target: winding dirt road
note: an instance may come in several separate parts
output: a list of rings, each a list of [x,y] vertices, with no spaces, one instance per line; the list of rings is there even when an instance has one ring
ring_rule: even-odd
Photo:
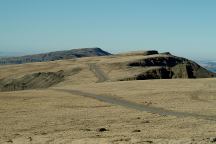
[[[167,115],[179,117],[193,117],[198,119],[202,119],[216,121],[216,116],[212,116],[200,115],[195,113],[179,112],[156,107],[148,106],[149,105],[138,104],[134,102],[128,101],[120,98],[116,96],[107,95],[101,94],[99,95],[91,93],[81,91],[77,90],[61,89],[53,89],[58,91],[70,93],[70,94],[82,96],[98,100],[104,102],[116,105],[122,106],[127,108],[134,109],[139,111],[143,111],[156,114],[163,115]],[[98,82],[104,82],[109,80],[109,77],[100,69],[101,68],[94,63],[92,63],[88,65],[90,69],[95,75],[98,79],[97,83]]]
[[[97,83],[98,81],[98,83],[108,81],[109,79],[109,77],[101,70],[99,66],[98,66],[94,63],[90,63],[89,65],[90,71],[92,71],[98,79]]]
[[[59,89],[53,89],[55,90],[63,92],[66,92],[71,94],[76,95],[82,96],[94,99],[104,102],[116,105],[122,106],[127,108],[134,109],[139,111],[143,111],[147,112],[161,115],[165,116],[167,115],[179,117],[193,117],[199,119],[203,119],[207,120],[216,121],[216,116],[209,116],[196,114],[194,113],[180,112],[168,110],[161,108],[148,106],[148,105],[139,104],[129,101],[122,99],[116,96],[113,96],[101,94],[99,95],[91,93],[79,91],[79,90],[60,89]]]

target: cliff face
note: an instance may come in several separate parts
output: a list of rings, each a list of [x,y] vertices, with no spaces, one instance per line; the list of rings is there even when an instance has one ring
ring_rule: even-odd
[[[145,56],[143,59],[135,60],[137,61],[128,62],[127,66],[130,67],[136,67],[143,68],[143,72],[135,76],[123,79],[124,80],[137,80],[156,79],[164,79],[183,78],[208,78],[215,77],[216,75],[216,74],[207,70],[196,63],[190,60],[183,58],[174,56],[169,53],[165,53],[161,54],[154,54],[149,56]]]
[[[85,57],[98,56],[102,56],[111,55],[111,54],[99,48],[83,48],[81,49],[75,49],[64,51],[59,51],[47,53],[42,54],[30,55],[23,56],[19,57],[14,57],[0,58],[0,65],[13,64],[19,64],[35,62],[42,62],[49,61],[60,60],[76,58]]]

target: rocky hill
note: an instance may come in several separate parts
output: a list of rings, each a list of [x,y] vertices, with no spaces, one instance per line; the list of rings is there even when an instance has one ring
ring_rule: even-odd
[[[99,56],[104,56],[109,55],[111,54],[99,48],[83,48],[81,49],[76,49],[61,51],[52,52],[48,53],[38,54],[33,55],[29,55],[18,57],[14,57],[0,58],[0,65],[13,64],[19,64],[35,62],[41,62],[50,61],[59,60],[68,59],[84,57]]]
[[[61,61],[41,63],[35,63],[19,65],[12,65],[0,68],[0,91],[11,91],[33,89],[38,89],[51,87],[61,83],[61,85],[73,84],[77,84],[89,82],[94,82],[100,83],[108,81],[114,82],[117,81],[148,80],[153,79],[175,79],[182,78],[186,79],[193,78],[209,78],[216,77],[216,74],[204,68],[198,64],[192,61],[185,58],[175,56],[168,52],[164,53],[160,53],[156,51],[147,51],[143,52],[138,52],[122,54],[113,55],[105,57],[91,57],[84,59],[78,59],[75,61]],[[85,56],[106,55],[110,54],[98,49],[90,49],[72,50],[74,52],[69,56],[74,58],[79,57]],[[64,57],[66,52],[55,52],[47,54],[47,59],[43,59],[44,61],[48,61],[51,55],[56,57],[51,60],[62,59],[66,59],[70,57]],[[41,55],[46,56],[45,54],[41,54]],[[76,54],[74,53],[76,50]]]
[[[137,80],[156,79],[164,79],[185,78],[208,78],[215,77],[216,75],[215,73],[209,71],[193,61],[189,60],[185,58],[174,56],[169,53],[163,53],[159,54],[154,52],[155,53],[149,55],[149,54],[140,59],[133,61],[131,61],[127,63],[127,67],[132,68],[130,67],[142,68],[143,70],[138,74],[122,79],[123,80]]]

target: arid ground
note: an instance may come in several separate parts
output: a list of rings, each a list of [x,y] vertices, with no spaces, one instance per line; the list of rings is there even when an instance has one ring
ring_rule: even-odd
[[[31,81],[31,85],[32,89],[15,91],[11,91],[8,87],[4,91],[0,92],[0,143],[5,144],[15,143],[16,144],[119,144],[149,144],[153,143],[170,144],[195,144],[216,143],[216,78],[200,79],[180,79],[129,81],[118,81],[118,80],[139,72],[143,69],[133,68],[125,69],[121,62],[143,58],[139,55],[118,55],[120,56],[97,57],[36,63],[18,65],[0,66],[0,79],[7,83],[6,79],[19,79],[26,75],[42,72],[56,72],[63,71],[64,78],[56,83],[49,79],[43,81],[40,79],[35,79]],[[53,85],[48,88],[42,88],[41,85],[51,84],[51,81]]]

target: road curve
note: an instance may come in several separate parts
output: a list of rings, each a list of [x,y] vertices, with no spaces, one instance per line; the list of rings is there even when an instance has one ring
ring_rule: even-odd
[[[88,64],[90,69],[95,75],[98,79],[97,83],[98,82],[99,83],[104,82],[109,80],[109,77],[99,68],[101,67],[99,67],[94,63],[90,63]]]
[[[57,91],[66,92],[72,94],[86,97],[98,100],[104,102],[116,105],[122,106],[127,108],[134,109],[139,111],[143,111],[156,114],[163,115],[167,115],[179,117],[193,117],[199,119],[203,119],[207,120],[216,121],[216,116],[210,116],[195,114],[196,113],[179,112],[168,110],[162,108],[154,107],[149,106],[135,103],[133,102],[118,98],[116,95],[116,97],[102,94],[101,95],[97,95],[92,93],[83,92],[78,90],[60,89],[53,89]]]

